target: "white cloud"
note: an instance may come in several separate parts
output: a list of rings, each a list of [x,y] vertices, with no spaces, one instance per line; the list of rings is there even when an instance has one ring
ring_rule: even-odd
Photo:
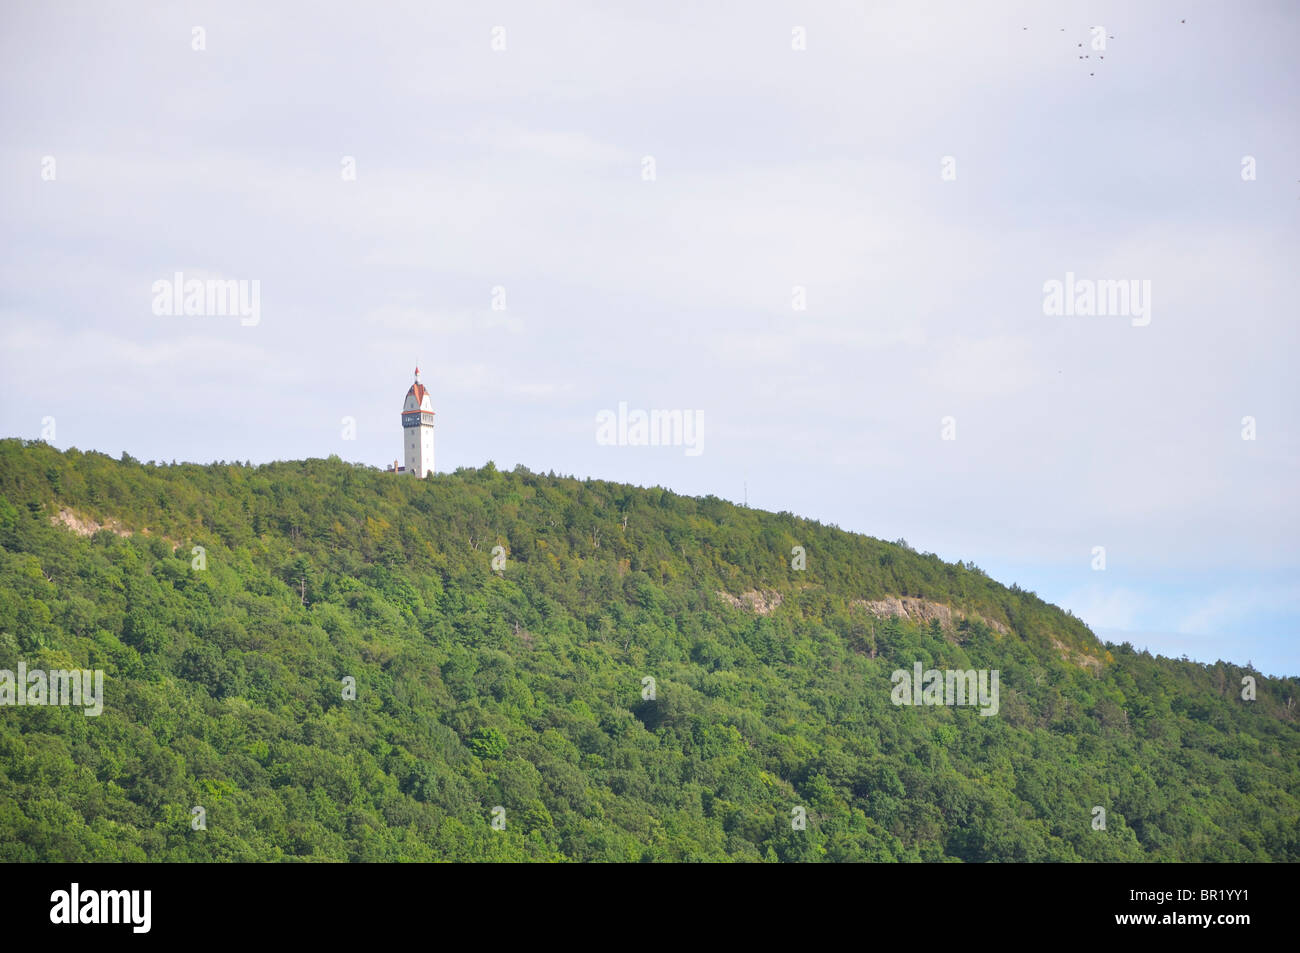
[[[1090,585],[1068,595],[1063,602],[1092,629],[1125,630],[1140,626],[1145,615],[1153,606],[1153,599],[1140,592],[1101,585]]]

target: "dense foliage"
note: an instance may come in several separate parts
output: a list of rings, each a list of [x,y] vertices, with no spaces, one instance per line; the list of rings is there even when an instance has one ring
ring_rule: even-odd
[[[1207,666],[1100,644],[1080,621],[1019,588],[1003,588],[977,569],[809,521],[651,489],[483,467],[420,481],[330,459],[267,465],[162,465],[0,440],[0,668],[102,668],[106,673],[104,714],[93,718],[71,707],[0,707],[0,858],[7,860],[1072,860],[1300,860],[1300,684],[1224,663]],[[993,718],[972,707],[896,707],[890,700],[892,670],[925,667],[1000,670],[1002,704]],[[860,602],[897,594],[948,604],[968,617],[951,627],[876,617]],[[779,595],[777,607],[724,599],[757,591]],[[1241,699],[1245,675],[1258,680],[1258,700]],[[805,548],[806,570],[791,569],[793,547]],[[191,807],[206,811],[206,830],[192,829]],[[793,808],[806,809],[807,830],[792,829]],[[1094,807],[1106,809],[1106,830],[1093,829]],[[642,698],[644,677],[655,679],[655,700]],[[504,807],[505,830],[491,826],[494,807]]]

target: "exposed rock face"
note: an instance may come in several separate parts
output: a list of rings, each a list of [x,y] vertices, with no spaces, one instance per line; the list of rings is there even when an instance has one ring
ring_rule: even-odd
[[[102,523],[90,517],[80,516],[70,508],[63,507],[50,519],[53,525],[62,526],[82,536],[90,536],[102,529],[106,529],[121,537],[129,537],[133,535],[133,531],[123,526],[119,520],[108,516]],[[175,546],[181,545],[178,541],[165,536],[161,538]],[[145,536],[153,535],[146,526],[139,531]]]
[[[898,616],[913,623],[928,625],[931,619],[937,619],[944,630],[953,631],[961,620],[980,621],[996,632],[1005,635],[1011,631],[1005,624],[976,614],[952,609],[949,605],[923,600],[918,598],[889,596],[877,601],[855,600],[850,604],[862,607],[878,617]],[[783,596],[775,590],[755,590],[746,591],[738,596],[720,591],[716,594],[734,608],[748,610],[760,615],[769,615],[783,603]]]
[[[78,517],[71,509],[63,508],[50,520],[55,525],[62,525],[81,536],[89,536],[102,529],[108,529],[117,535],[125,537],[132,535],[131,531],[123,528],[117,520],[109,518],[102,524],[92,519]]]
[[[1010,630],[1005,624],[976,614],[953,609],[947,605],[911,597],[890,596],[880,600],[856,600],[851,604],[863,607],[876,616],[884,618],[896,616],[916,624],[928,624],[933,619],[937,619],[943,629],[952,631],[962,619],[981,622],[992,630],[1004,635],[1009,634]]]
[[[1103,660],[1081,652],[1073,651],[1063,642],[1053,637],[1052,642],[1054,646],[1060,653],[1063,660],[1095,672],[1100,671],[1103,664]]]
[[[780,593],[773,590],[752,590],[741,594],[739,597],[720,591],[717,594],[736,609],[747,609],[761,615],[771,614],[784,601]]]

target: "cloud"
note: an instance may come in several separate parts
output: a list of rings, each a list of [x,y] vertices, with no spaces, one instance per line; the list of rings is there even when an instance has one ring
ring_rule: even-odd
[[[1218,633],[1244,633],[1262,615],[1278,613],[1296,613],[1300,608],[1300,591],[1293,586],[1242,585],[1218,590],[1197,598],[1179,621],[1178,631],[1196,635],[1208,635]]]
[[[522,333],[525,328],[525,320],[512,313],[492,310],[486,307],[480,311],[438,311],[415,307],[390,306],[373,310],[364,315],[363,322],[367,325],[392,331],[411,332],[445,335],[460,335],[499,331],[514,335]]]
[[[507,122],[482,122],[463,134],[443,134],[442,141],[460,146],[471,145],[499,152],[519,152],[567,162],[596,163],[630,163],[638,160],[639,156],[580,132],[531,129],[524,125]]]
[[[1095,631],[1102,629],[1126,630],[1140,625],[1154,604],[1150,596],[1138,591],[1097,585],[1090,585],[1069,594],[1062,602]]]

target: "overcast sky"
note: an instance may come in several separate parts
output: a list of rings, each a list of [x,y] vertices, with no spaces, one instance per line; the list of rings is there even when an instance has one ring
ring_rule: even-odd
[[[168,461],[299,459],[333,454],[382,467],[401,455],[399,411],[417,359],[437,410],[437,470],[494,463],[710,494],[801,515],[966,561],[1076,612],[1105,638],[1206,661],[1224,658],[1278,674],[1300,672],[1300,441],[1296,430],[1300,247],[1300,7],[1293,3],[549,3],[223,3],[5,5],[0,25],[0,435],[39,438],[53,417],[55,445]],[[627,407],[701,412],[702,449],[598,445],[596,414]],[[154,284],[175,275],[259,282],[259,317],[155,314]],[[1150,282],[1147,315],[1046,314],[1044,285],[1067,278]]]

